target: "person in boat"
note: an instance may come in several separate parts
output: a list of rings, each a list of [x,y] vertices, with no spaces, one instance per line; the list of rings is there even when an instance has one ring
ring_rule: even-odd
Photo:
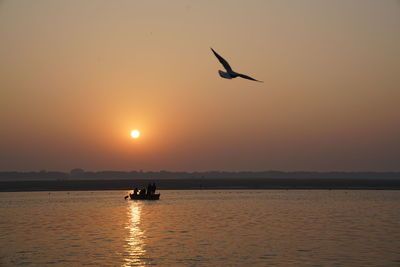
[[[151,195],[152,193],[152,187],[151,183],[148,183],[147,190],[147,195]]]
[[[139,195],[146,195],[146,190],[144,187],[142,190],[141,188]]]
[[[154,195],[156,190],[156,186],[155,182],[153,182],[152,187],[152,192]]]
[[[138,189],[136,186],[133,192],[133,195],[137,195],[139,190]]]

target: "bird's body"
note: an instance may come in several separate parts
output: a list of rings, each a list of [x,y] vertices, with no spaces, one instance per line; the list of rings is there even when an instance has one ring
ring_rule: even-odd
[[[226,79],[230,79],[235,78],[227,72],[221,71],[223,70],[218,70],[219,74],[221,77]]]
[[[220,76],[223,78],[228,79],[232,79],[238,77],[255,81],[259,82],[263,82],[258,80],[257,80],[249,76],[235,72],[236,71],[233,71],[228,62],[223,58],[216,52],[211,48],[212,51],[219,61],[224,67],[226,70],[226,72],[225,72],[221,70],[218,71]]]

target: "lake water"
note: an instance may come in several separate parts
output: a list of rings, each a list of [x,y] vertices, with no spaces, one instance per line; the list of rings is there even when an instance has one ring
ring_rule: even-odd
[[[0,193],[0,266],[26,265],[31,266],[79,266],[83,265],[104,266],[318,266],[400,266],[400,191],[284,190],[224,190],[161,191],[161,200],[150,202],[124,200],[125,191]]]

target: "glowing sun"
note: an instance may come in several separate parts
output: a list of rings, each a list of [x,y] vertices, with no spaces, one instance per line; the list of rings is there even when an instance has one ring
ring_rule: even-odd
[[[130,134],[133,139],[136,139],[140,137],[140,132],[137,130],[132,130]]]

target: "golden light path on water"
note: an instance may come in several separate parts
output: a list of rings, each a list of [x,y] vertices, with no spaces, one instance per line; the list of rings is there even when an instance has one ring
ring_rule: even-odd
[[[146,262],[144,260],[145,255],[146,251],[143,244],[144,232],[140,229],[141,205],[137,203],[132,202],[131,201],[127,211],[128,213],[129,223],[126,227],[128,230],[128,236],[126,240],[127,241],[125,257],[125,262],[122,266],[126,267],[131,266],[146,266]]]

